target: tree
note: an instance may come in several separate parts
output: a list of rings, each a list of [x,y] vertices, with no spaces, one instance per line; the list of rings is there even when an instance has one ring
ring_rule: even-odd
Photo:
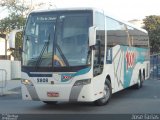
[[[0,7],[4,7],[7,8],[8,12],[8,17],[5,18],[0,21],[0,32],[9,32],[14,29],[16,28],[18,29],[23,28],[25,21],[25,19],[28,13],[31,9],[30,9],[29,5],[25,5],[24,2],[26,1],[22,0],[1,0],[0,3]]]
[[[8,34],[11,30],[16,29],[23,29],[24,24],[26,19],[26,17],[30,10],[30,7],[23,3],[26,1],[18,0],[1,0],[0,3],[0,7],[3,7],[7,9],[8,11],[8,17],[4,18],[5,19],[0,20],[0,32],[1,34],[4,33]],[[18,50],[22,45],[22,34],[18,34],[16,37],[15,42],[16,49],[15,51],[11,53],[15,58],[20,60],[21,57]]]
[[[145,27],[144,28],[148,31],[149,39],[150,39],[151,53],[156,53],[160,52],[160,16],[150,15],[152,16],[147,16],[144,20]]]
[[[28,13],[30,9],[29,5],[24,4],[25,2],[25,0],[1,0],[0,3],[1,8],[2,7],[6,7],[8,9],[9,13],[15,13],[17,15],[25,16],[27,13],[28,15]]]
[[[0,21],[0,32],[3,33],[8,33],[12,30],[16,28],[16,29],[20,29],[23,28],[25,22],[25,18],[22,16],[16,15],[15,13],[11,13],[10,15],[9,13],[9,16],[1,20]]]
[[[5,19],[0,20],[0,34],[5,33],[9,33],[11,30],[16,29],[23,29],[25,23],[26,17],[27,17],[29,12],[36,8],[42,7],[42,6],[46,4],[44,3],[38,3],[34,5],[34,8],[32,5],[28,4],[26,4],[26,0],[0,0],[0,7],[3,7],[7,9],[8,11],[8,17],[4,18]],[[22,47],[22,33],[18,33],[17,37],[16,35],[15,44],[16,48],[19,49],[19,47]],[[20,59],[20,56],[18,51],[16,50],[17,51],[13,51],[15,52],[11,54],[14,55],[14,56],[16,59],[18,55],[19,56],[18,59]],[[49,8],[50,7],[53,5],[49,4]]]

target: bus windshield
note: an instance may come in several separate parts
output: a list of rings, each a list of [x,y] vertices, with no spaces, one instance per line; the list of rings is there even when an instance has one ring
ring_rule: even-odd
[[[63,13],[55,14],[57,13],[51,13],[47,12],[49,13],[33,13],[29,16],[24,35],[23,58],[23,66],[34,67],[65,67],[84,66],[90,64],[89,50],[88,39],[88,30],[91,25],[91,19],[89,14],[87,13]]]

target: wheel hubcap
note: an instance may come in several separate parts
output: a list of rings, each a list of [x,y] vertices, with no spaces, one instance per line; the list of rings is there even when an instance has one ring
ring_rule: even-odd
[[[104,87],[104,91],[103,92],[104,96],[102,100],[104,102],[108,101],[108,100],[110,96],[110,90],[108,86],[106,84]]]

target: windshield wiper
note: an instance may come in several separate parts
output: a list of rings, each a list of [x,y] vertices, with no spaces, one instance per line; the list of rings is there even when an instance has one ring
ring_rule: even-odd
[[[67,67],[68,66],[69,66],[68,60],[66,58],[58,44],[56,44],[57,49],[59,52],[63,60]]]
[[[47,51],[48,53],[48,49],[50,38],[50,34],[49,34],[47,42],[46,40],[45,43],[43,47],[37,60],[36,65],[35,66],[37,70],[39,65],[41,63],[42,57],[44,53],[44,52],[46,49],[47,47]]]

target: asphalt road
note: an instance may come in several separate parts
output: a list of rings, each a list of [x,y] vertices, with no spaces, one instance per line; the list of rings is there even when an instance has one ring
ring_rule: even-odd
[[[56,105],[47,105],[42,102],[38,101],[27,101],[21,100],[20,88],[18,88],[13,91],[18,92],[20,93],[18,94],[12,94],[4,96],[0,96],[0,113],[5,113],[26,114],[138,114],[142,113],[142,114],[146,113],[155,114],[155,113],[160,114],[160,80],[146,80],[143,84],[142,88],[137,90],[137,89],[130,88],[119,92],[114,94],[113,95],[111,100],[108,105],[102,106],[95,106],[94,104],[90,103],[69,103],[63,102],[59,103]]]
[[[156,120],[160,120],[160,80],[147,80],[143,83],[143,87],[141,89],[137,89],[129,88],[114,94],[113,95],[111,100],[108,105],[102,106],[96,106],[92,103],[71,103],[63,102],[59,103],[56,105],[46,105],[45,103],[38,101],[25,101],[21,99],[21,92],[20,88],[19,88],[12,90],[12,94],[8,94],[4,96],[0,96],[0,120],[73,120],[122,120]]]

